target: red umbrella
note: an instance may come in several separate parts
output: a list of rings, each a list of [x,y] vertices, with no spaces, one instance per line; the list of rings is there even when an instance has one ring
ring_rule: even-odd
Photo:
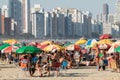
[[[43,45],[39,44],[38,43],[37,48],[43,49],[42,50],[44,50],[44,48],[48,46],[50,44],[45,44]]]
[[[109,34],[104,34],[99,37],[101,39],[111,39],[113,37]]]
[[[2,53],[9,53],[14,52],[20,47],[14,46],[10,46],[2,50]]]

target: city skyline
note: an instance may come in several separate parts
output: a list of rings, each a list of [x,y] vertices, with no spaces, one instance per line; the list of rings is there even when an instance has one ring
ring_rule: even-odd
[[[34,4],[39,4],[43,7],[41,8],[45,8],[45,11],[50,11],[54,8],[56,7],[69,8],[76,8],[82,11],[89,11],[93,14],[94,18],[96,14],[101,13],[102,13],[102,6],[105,2],[106,3],[108,4],[110,9],[110,13],[114,13],[115,9],[115,2],[116,4],[117,0],[96,0],[98,1],[94,0],[89,0],[91,1],[86,0],[82,0],[78,1],[70,0],[71,1],[67,0],[64,1],[60,0],[31,0],[31,6],[33,7]],[[0,4],[0,7],[2,7],[2,5],[7,5],[8,4],[8,0],[3,0],[5,1],[2,0]]]
[[[117,37],[120,37],[120,36],[118,36],[120,33],[120,11],[119,13],[120,8],[119,3],[120,5],[120,1],[116,1],[116,3],[114,3],[115,11],[114,10],[112,14],[111,7],[108,2],[106,3],[107,0],[102,4],[99,5],[102,6],[98,8],[99,13],[95,13],[92,11],[94,11],[91,7],[91,10],[87,10],[88,7],[91,3],[87,6],[87,2],[86,4],[85,2],[86,10],[82,10],[77,7],[73,7],[74,5],[74,3],[72,3],[70,7],[66,6],[67,7],[63,6],[61,8],[60,4],[64,5],[61,3],[60,2],[58,7],[57,5],[58,5],[57,1],[53,1],[54,5],[50,7],[43,7],[50,3],[46,1],[46,3],[39,3],[40,0],[35,1],[31,0],[9,0],[9,4],[6,4],[8,5],[2,7],[1,10],[2,11],[0,25],[1,23],[1,30],[3,31],[0,31],[2,35],[17,36],[22,36],[24,37],[25,35],[30,36],[32,35],[33,36],[36,38],[41,38],[41,39],[45,38],[49,38],[53,39],[58,38],[78,38],[84,36],[88,38],[95,37],[97,38],[99,35],[104,34],[109,34],[113,35]],[[94,8],[96,8],[99,6],[94,5],[93,4]],[[30,2],[32,2],[32,5],[34,6],[31,6]],[[50,8],[50,11],[45,9],[47,9]],[[67,0],[63,3],[66,3]],[[69,5],[71,3],[70,1]],[[37,5],[36,3],[37,1]],[[102,12],[101,10],[102,8]]]

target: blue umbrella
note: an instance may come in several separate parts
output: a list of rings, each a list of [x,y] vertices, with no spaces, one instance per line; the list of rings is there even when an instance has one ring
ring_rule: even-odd
[[[96,39],[90,39],[86,42],[85,46],[86,44],[86,47],[93,47],[94,43],[98,42],[97,41]]]

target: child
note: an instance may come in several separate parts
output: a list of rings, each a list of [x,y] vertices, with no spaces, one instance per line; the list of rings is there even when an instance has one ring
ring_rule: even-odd
[[[24,56],[23,59],[21,59],[20,65],[22,69],[23,70],[25,75],[27,76],[27,73],[26,73],[28,69],[27,65],[28,67],[28,63],[27,56]]]

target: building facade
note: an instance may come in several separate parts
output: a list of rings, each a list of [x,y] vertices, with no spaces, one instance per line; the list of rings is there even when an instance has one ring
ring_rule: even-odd
[[[3,5],[2,8],[2,15],[6,16],[4,17],[9,17],[8,12],[8,6],[7,5]]]
[[[14,21],[17,25],[15,29],[13,29],[17,32],[13,35],[18,35],[22,33],[22,5],[21,0],[9,0],[9,6],[8,4],[9,9],[8,12],[8,16],[12,18],[11,19],[15,20]]]
[[[23,32],[24,33],[32,33],[32,28],[30,24],[30,0],[22,0],[22,24],[23,22],[22,26],[23,30],[22,28]]]
[[[103,34],[112,34],[112,24],[110,23],[103,23]]]
[[[44,15],[44,35],[47,39],[47,37],[50,38],[51,38],[51,35],[50,35],[52,31],[51,32],[52,24],[52,17],[50,12],[45,12]]]
[[[36,13],[32,13],[32,36],[33,34],[35,38],[43,39],[44,37],[44,14],[43,13],[35,12]]]
[[[105,24],[108,20],[109,8],[108,4],[106,3],[104,4],[103,5],[103,22],[105,22]]]
[[[120,22],[120,0],[118,0],[115,6],[115,10],[114,23],[115,23],[119,24]]]

